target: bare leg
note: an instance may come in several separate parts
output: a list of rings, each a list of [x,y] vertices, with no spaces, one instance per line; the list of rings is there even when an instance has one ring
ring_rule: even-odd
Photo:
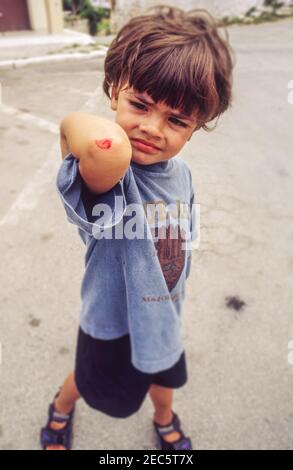
[[[67,377],[63,385],[59,395],[55,401],[55,406],[57,410],[61,413],[65,414],[69,413],[72,409],[75,403],[80,397],[80,395],[75,382],[74,371],[67,376]]]
[[[154,421],[158,424],[162,426],[167,425],[171,422],[172,418],[173,389],[160,386],[152,384],[149,390],[150,396],[155,408]],[[164,436],[164,440],[168,442],[174,442],[180,438],[180,434],[177,432],[172,432]]]
[[[66,378],[59,395],[54,401],[54,406],[57,411],[63,414],[68,414],[72,410],[75,403],[80,397],[80,395],[76,386],[74,375],[74,372],[72,372]],[[61,429],[66,426],[66,422],[60,423],[52,421],[50,424],[51,428],[56,430]],[[47,446],[47,450],[65,450],[63,446],[57,445],[50,445],[52,446]]]

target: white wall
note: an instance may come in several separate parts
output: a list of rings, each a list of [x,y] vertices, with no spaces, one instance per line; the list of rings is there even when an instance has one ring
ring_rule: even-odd
[[[111,16],[111,22],[116,30],[112,31],[115,33],[119,27],[126,23],[130,16],[134,16],[153,6],[162,4],[167,5],[176,6],[185,10],[190,10],[196,8],[205,8],[215,16],[217,17],[234,16],[242,16],[253,6],[259,7],[263,5],[263,0],[116,0],[116,7]],[[293,4],[292,0],[281,0],[286,5]]]
[[[111,4],[110,0],[90,0],[92,5],[95,7],[107,8],[109,9],[111,8]]]

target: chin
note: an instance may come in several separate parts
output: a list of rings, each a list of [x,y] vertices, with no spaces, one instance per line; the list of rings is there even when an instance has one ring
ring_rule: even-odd
[[[133,153],[132,155],[132,159],[131,160],[137,163],[142,164],[149,164],[154,163],[150,157],[151,156],[149,156],[145,154],[141,154],[143,155]]]

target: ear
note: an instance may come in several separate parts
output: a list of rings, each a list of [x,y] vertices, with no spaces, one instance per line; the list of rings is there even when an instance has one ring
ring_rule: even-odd
[[[117,110],[118,96],[117,89],[113,87],[111,93],[111,108],[114,112],[115,111]]]

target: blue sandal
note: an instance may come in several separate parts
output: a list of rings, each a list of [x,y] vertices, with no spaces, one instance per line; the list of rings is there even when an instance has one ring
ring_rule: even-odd
[[[190,438],[185,436],[180,426],[180,421],[177,415],[172,410],[173,416],[172,421],[167,425],[163,426],[159,425],[154,421],[153,422],[154,427],[160,442],[161,450],[192,450],[192,444]],[[172,442],[168,442],[162,437],[172,432],[177,432],[180,434],[180,438],[176,441]]]
[[[73,434],[73,420],[75,409],[75,405],[69,414],[62,414],[57,411],[54,406],[54,402],[60,393],[61,387],[58,392],[55,396],[53,402],[49,405],[48,414],[48,421],[46,426],[41,429],[40,438],[40,442],[43,450],[46,450],[46,447],[52,445],[60,445],[66,449],[64,450],[70,450],[72,446]],[[61,429],[55,430],[50,427],[50,423],[53,421],[60,423],[66,422],[66,425]]]

